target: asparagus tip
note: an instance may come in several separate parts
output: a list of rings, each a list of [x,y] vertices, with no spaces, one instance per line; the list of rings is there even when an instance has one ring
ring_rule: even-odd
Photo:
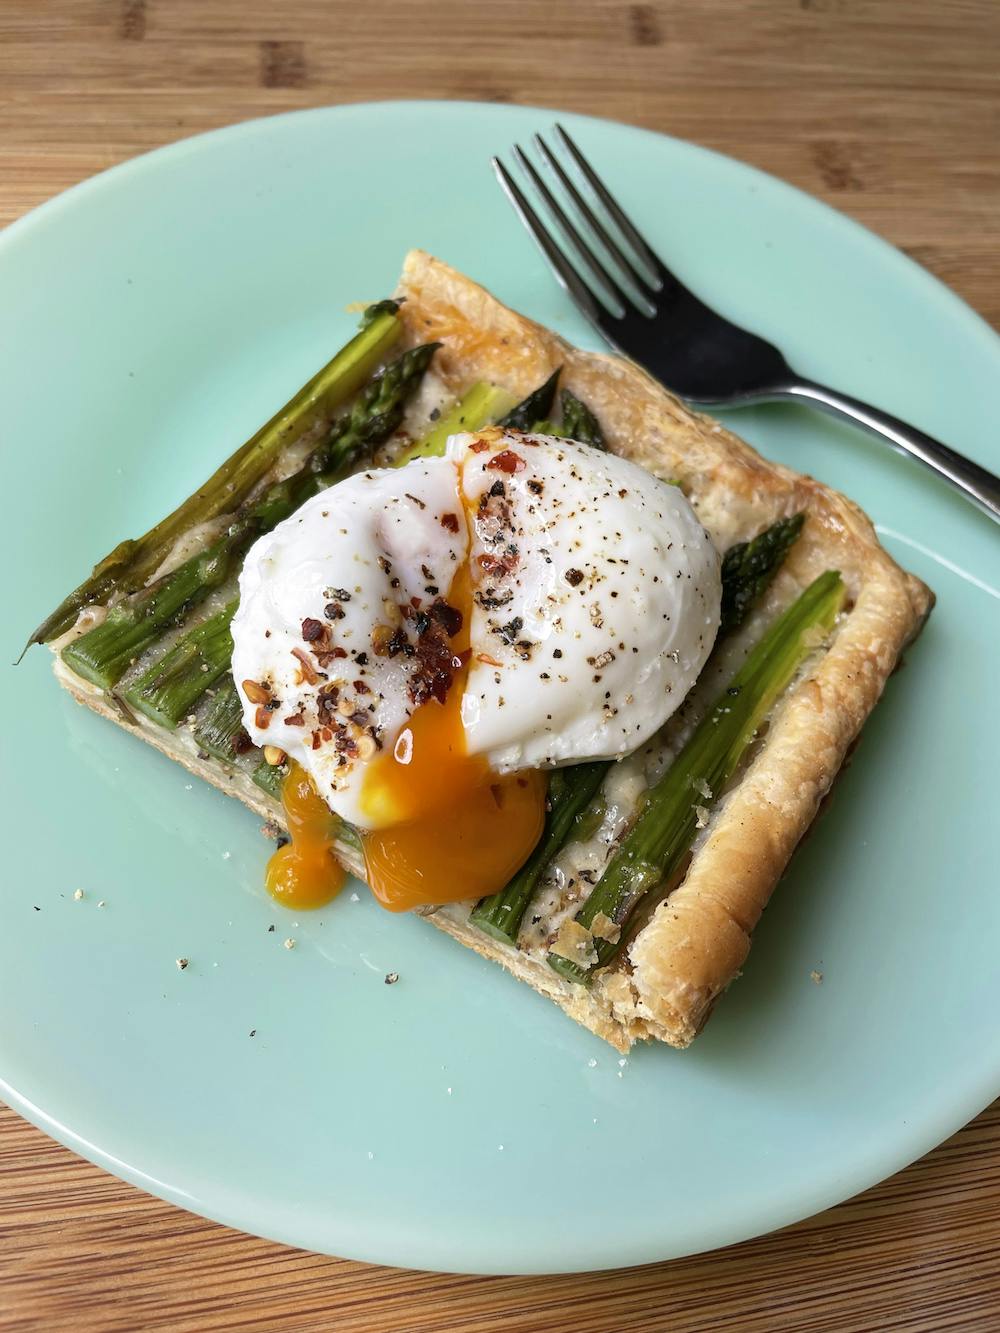
[[[393,299],[386,299],[369,305],[363,312],[359,327],[362,331],[366,329],[381,315],[397,315],[401,301]]]
[[[563,366],[559,366],[542,385],[533,391],[502,418],[497,424],[504,428],[531,431],[536,422],[549,418],[555,397],[556,387]]]

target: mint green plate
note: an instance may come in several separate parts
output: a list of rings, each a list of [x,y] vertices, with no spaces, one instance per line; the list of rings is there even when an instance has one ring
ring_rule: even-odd
[[[4,716],[0,806],[7,824],[0,910],[0,1091],[17,1110],[76,1151],[147,1190],[214,1219],[301,1247],[384,1263],[464,1271],[543,1272],[637,1264],[731,1243],[789,1223],[865,1188],[928,1150],[1000,1094],[1000,845],[996,804],[1000,548],[996,526],[907,461],[807,410],[784,406],[734,414],[730,421],[767,454],[846,490],[874,516],[892,553],[936,588],[939,607],[875,714],[832,806],[802,849],[761,924],[747,968],[692,1049],[638,1048],[627,1063],[532,992],[416,919],[385,915],[364,892],[297,918],[271,904],[260,883],[268,849],[251,814],[76,705],[53,684],[44,650],[3,671]],[[498,194],[487,156],[551,123],[553,113],[512,107],[421,103],[341,107],[257,122],[180,143],[104,174],[39,209],[0,237],[0,382],[5,490],[3,660],[10,661],[39,617],[120,537],[141,531],[193,488],[350,334],[346,303],[388,293],[407,247],[421,245],[483,281],[509,303],[587,345],[595,345]],[[886,407],[997,469],[1000,340],[946,289],[873,235],[778,181],[690,145],[614,124],[568,116],[564,120],[681,274],[722,310],[780,343],[803,371]]]

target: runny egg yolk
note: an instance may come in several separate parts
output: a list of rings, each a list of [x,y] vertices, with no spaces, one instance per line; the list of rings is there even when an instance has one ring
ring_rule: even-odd
[[[323,906],[337,894],[345,882],[346,874],[334,855],[334,841],[339,821],[319,795],[309,775],[294,762],[282,786],[282,800],[290,841],[276,850],[268,862],[265,881],[269,894],[286,907],[303,910]]]
[[[362,833],[367,882],[380,903],[391,911],[405,911],[420,906],[481,897],[500,890],[529,856],[541,834],[545,815],[546,780],[541,772],[529,771],[501,776],[491,770],[485,757],[468,755],[460,708],[468,673],[472,593],[468,566],[457,571],[447,601],[462,613],[462,625],[449,643],[458,664],[442,704],[433,698],[418,705],[392,747],[373,760],[365,780],[363,802],[383,820],[390,814],[394,821]]]
[[[448,599],[462,614],[462,625],[450,643],[458,665],[442,704],[432,698],[417,706],[393,747],[373,760],[365,780],[364,802],[378,818],[394,820],[386,826],[361,833],[368,884],[380,903],[392,912],[486,896],[501,889],[529,856],[544,829],[546,781],[542,772],[530,771],[500,776],[492,771],[484,757],[467,755],[460,705],[467,677],[472,595],[467,566],[457,573]],[[343,885],[346,873],[333,857],[338,822],[303,769],[294,763],[281,791],[291,841],[272,855],[265,880],[271,896],[292,909],[320,907],[332,899]]]

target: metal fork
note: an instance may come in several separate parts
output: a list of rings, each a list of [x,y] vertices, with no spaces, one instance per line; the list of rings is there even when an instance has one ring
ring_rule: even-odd
[[[897,449],[921,461],[991,517],[1000,523],[1000,478],[948,446],[886,412],[796,373],[776,346],[725,319],[696,296],[659,258],[567,133],[556,124],[556,138],[591,193],[592,204],[540,134],[533,141],[544,164],[589,230],[589,239],[559,201],[523,150],[515,144],[513,152],[519,167],[544,202],[563,235],[566,249],[561,248],[498,157],[491,160],[500,185],[560,282],[581,312],[612,346],[645,368],[680,397],[700,406],[738,406],[766,401],[789,400],[808,403],[859,425]],[[611,262],[601,258],[594,246],[594,237]]]

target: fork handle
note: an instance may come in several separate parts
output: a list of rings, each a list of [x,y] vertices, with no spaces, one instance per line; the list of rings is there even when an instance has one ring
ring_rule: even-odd
[[[809,403],[830,413],[847,419],[886,441],[897,450],[917,459],[949,483],[994,520],[1000,523],[1000,477],[932,437],[889,414],[859,400],[810,380],[796,377],[791,383],[779,387],[772,396],[782,399]]]

